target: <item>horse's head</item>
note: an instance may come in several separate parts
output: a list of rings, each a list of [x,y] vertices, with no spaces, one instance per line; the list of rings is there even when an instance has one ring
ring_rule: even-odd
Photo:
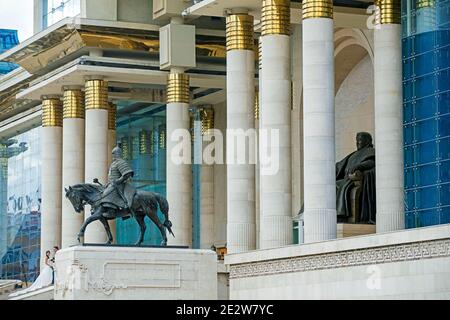
[[[65,188],[66,196],[70,201],[72,205],[77,213],[81,213],[84,209],[84,205],[82,197],[78,190],[73,188],[72,186],[69,186],[69,189]]]

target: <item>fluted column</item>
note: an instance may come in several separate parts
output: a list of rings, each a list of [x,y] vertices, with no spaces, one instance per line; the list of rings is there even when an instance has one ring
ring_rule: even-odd
[[[402,72],[400,6],[400,0],[383,0],[378,2],[381,10],[374,33],[374,64],[375,114],[376,186],[376,204],[377,208],[376,225],[377,232],[387,232],[405,228],[404,205],[403,156],[403,129],[402,96]]]
[[[202,163],[200,171],[200,192],[200,249],[210,249],[214,243],[214,170],[214,166],[211,164]],[[212,139],[211,135],[212,135],[214,127],[214,109],[211,107],[204,107],[199,110],[200,114],[200,118],[202,126],[201,130],[203,138],[202,145],[202,155],[205,148],[211,143]]]
[[[237,12],[228,16],[226,21],[227,35],[227,130],[241,130],[246,131],[254,128],[254,100],[255,90],[254,81],[255,65],[253,31],[253,17],[247,14]],[[253,146],[246,143],[245,150],[236,150],[236,138],[227,134],[226,156],[227,160],[227,253],[234,253],[244,252],[256,249],[255,210],[255,182],[254,178],[255,172],[254,164],[249,164],[248,156]],[[243,165],[239,163],[239,157],[246,154],[246,161]]]
[[[98,178],[102,184],[106,184],[108,180],[108,111],[109,107],[108,100],[108,82],[99,79],[86,80],[85,89],[86,120],[85,153],[85,179],[86,183],[93,183],[93,178]],[[103,226],[100,221],[95,221],[88,226],[85,235],[85,243],[101,243],[106,242],[107,237]],[[91,215],[90,206],[85,206],[85,219]]]
[[[291,103],[290,14],[290,0],[263,0],[262,15],[262,84],[260,116],[260,129],[267,132],[270,139],[266,142],[260,141],[260,152],[272,157],[271,169],[265,167],[262,162],[260,170],[260,176],[261,248],[269,248],[285,246],[292,244],[293,226],[291,209],[292,205],[291,192]],[[271,133],[277,133],[279,141],[274,137]]]
[[[112,162],[112,150],[117,146],[116,127],[117,106],[111,102],[109,103],[108,116],[108,168]],[[112,235],[115,243],[117,243],[116,232],[116,220],[110,220],[109,223]]]
[[[333,4],[331,0],[304,0],[303,5],[303,74],[304,96],[304,206],[305,242],[314,242],[336,238],[337,229],[336,204],[335,155],[334,72],[334,39]]]
[[[173,224],[173,230],[176,238],[169,238],[169,243],[173,245],[192,245],[192,177],[191,164],[184,162],[179,163],[174,162],[174,158],[182,155],[186,155],[184,158],[189,161],[191,160],[190,140],[185,141],[177,135],[173,136],[177,130],[181,129],[188,133],[190,127],[189,114],[189,104],[190,100],[189,83],[189,76],[180,70],[172,70],[168,77],[167,88],[167,157],[166,161],[167,179],[166,185],[167,197],[170,207],[170,218]],[[179,153],[177,148],[183,140],[184,149]]]
[[[80,88],[68,88],[64,91],[63,102],[63,166],[62,175],[63,187],[67,188],[76,184],[84,183],[85,165],[85,116],[84,95]],[[77,235],[84,220],[84,212],[77,213],[70,202],[63,193],[62,200],[62,248],[66,248],[78,243],[77,239]]]
[[[44,265],[46,251],[51,249],[55,246],[61,246],[61,218],[62,196],[62,150],[63,134],[62,130],[63,120],[63,107],[60,98],[43,98],[42,105],[41,156],[42,161],[41,194],[42,203],[41,208],[41,270]]]

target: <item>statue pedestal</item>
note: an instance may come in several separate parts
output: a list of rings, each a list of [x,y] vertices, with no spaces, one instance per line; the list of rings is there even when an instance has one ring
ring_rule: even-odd
[[[171,248],[134,247],[94,246],[78,246],[58,251],[55,264],[55,300],[182,300],[217,299],[217,257],[215,252],[210,250],[202,250]]]
[[[338,223],[337,226],[337,238],[343,238],[364,235],[376,233],[376,225],[366,224],[358,224],[342,223]]]

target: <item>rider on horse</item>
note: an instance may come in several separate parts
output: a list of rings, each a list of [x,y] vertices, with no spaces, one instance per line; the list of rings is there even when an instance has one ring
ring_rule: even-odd
[[[136,193],[136,189],[132,185],[130,181],[134,174],[133,170],[130,166],[122,157],[122,151],[119,145],[112,150],[112,157],[113,161],[110,167],[108,175],[108,184],[103,193],[103,198],[100,203],[107,207],[118,208],[124,210],[129,209],[134,216],[134,213],[132,209],[133,199]]]

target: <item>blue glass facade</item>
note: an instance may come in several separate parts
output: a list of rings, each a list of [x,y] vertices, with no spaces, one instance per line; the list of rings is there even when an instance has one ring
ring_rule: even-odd
[[[16,30],[2,29],[0,29],[0,54],[6,51],[19,44],[18,35]],[[0,62],[0,75],[2,74],[6,74],[18,67],[17,65],[12,63],[6,62]]]
[[[118,106],[117,135],[117,139],[122,145],[123,158],[129,162],[134,171],[133,183],[136,188],[161,194],[166,196],[166,157],[165,134],[165,106],[159,105],[152,105],[137,103],[124,103]],[[137,222],[133,219],[123,220],[117,218],[117,244],[134,244],[138,239],[140,232]],[[147,229],[144,240],[144,245],[159,245],[162,240],[160,233],[156,226],[147,218],[145,218]],[[162,213],[158,212],[161,221],[164,221]]]
[[[36,128],[11,138],[0,141],[0,162],[1,166],[0,179],[0,279],[18,279],[28,282],[34,281],[39,271],[40,249],[40,179],[41,175],[40,154],[40,128]]]
[[[403,83],[404,95],[404,119],[405,193],[406,227],[411,228],[450,223],[450,0],[402,0]]]

